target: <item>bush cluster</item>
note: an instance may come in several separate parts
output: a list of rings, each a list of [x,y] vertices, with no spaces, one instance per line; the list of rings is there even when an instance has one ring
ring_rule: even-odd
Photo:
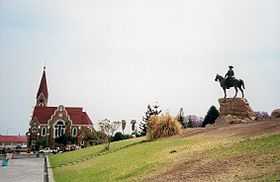
[[[115,134],[112,138],[111,136],[111,140],[112,142],[116,141],[125,140],[131,138],[132,138],[132,136],[127,134],[124,134],[120,132],[119,132],[115,133]]]
[[[168,113],[157,116],[156,115],[151,117],[148,122],[148,139],[152,140],[154,139],[176,135],[181,133],[181,129],[182,127],[180,123],[173,117]]]

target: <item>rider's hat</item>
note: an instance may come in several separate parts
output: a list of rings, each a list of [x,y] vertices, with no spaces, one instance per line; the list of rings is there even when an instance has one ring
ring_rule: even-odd
[[[230,69],[235,68],[233,66],[229,66]]]

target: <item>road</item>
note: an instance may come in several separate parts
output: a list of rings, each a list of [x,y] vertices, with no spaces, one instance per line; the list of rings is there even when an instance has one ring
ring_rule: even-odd
[[[7,182],[43,182],[44,178],[44,159],[42,158],[28,158],[26,159],[13,159],[9,161],[9,165],[8,167],[4,167],[0,166],[0,181]],[[1,166],[2,165],[2,161],[0,161]]]

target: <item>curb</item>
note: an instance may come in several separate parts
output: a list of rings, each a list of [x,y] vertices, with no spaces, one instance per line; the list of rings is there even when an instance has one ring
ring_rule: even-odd
[[[50,165],[48,156],[46,156],[46,160],[47,164],[46,167],[47,165],[47,174],[48,182],[55,182],[54,178],[53,177],[53,173],[52,169]]]

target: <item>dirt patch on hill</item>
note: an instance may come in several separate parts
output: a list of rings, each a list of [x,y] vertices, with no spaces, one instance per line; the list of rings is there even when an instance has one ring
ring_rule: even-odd
[[[275,156],[279,156],[280,153],[275,153],[274,155],[266,156],[248,155],[236,156],[232,157],[222,160],[217,160],[199,159],[187,161],[176,165],[171,169],[163,174],[145,179],[144,181],[163,182],[181,182],[190,181],[194,182],[201,181],[241,181],[254,180],[255,178],[259,178],[268,174],[279,174],[280,170],[280,164],[275,164],[271,165],[271,161]],[[262,165],[267,163],[267,165],[265,166]]]
[[[207,151],[204,152],[199,152],[190,159],[177,162],[167,169],[161,174],[145,178],[144,181],[162,182],[191,181],[241,181],[254,180],[255,177],[258,178],[267,174],[280,174],[280,150],[266,155],[259,155],[251,153],[250,154],[246,153],[241,155],[212,159],[207,155]],[[254,137],[263,135],[280,133],[280,122],[270,120],[268,121],[260,121],[252,123],[231,125],[226,127],[219,127],[191,129],[186,129],[183,133],[183,137],[203,137],[203,135],[210,137],[239,137],[243,138]]]
[[[239,162],[246,158],[247,160],[247,157],[243,156],[245,157],[235,157],[225,160],[221,160],[213,161],[205,159],[197,159],[184,162],[174,166],[173,168],[163,174],[159,176],[149,178],[144,181],[147,181],[163,182],[176,181],[216,181],[218,180],[217,176],[221,176],[229,171],[234,165],[234,168],[238,168],[239,164]]]
[[[197,128],[185,129],[183,132],[183,136],[186,137],[201,135],[203,135],[207,134],[207,136],[212,136],[210,135],[217,136],[225,137],[234,136],[243,136],[248,137],[260,135],[268,133],[279,133],[280,131],[280,121],[274,120],[270,120],[266,121],[257,121],[252,123],[242,124],[235,124],[223,127],[219,127],[201,128]]]

